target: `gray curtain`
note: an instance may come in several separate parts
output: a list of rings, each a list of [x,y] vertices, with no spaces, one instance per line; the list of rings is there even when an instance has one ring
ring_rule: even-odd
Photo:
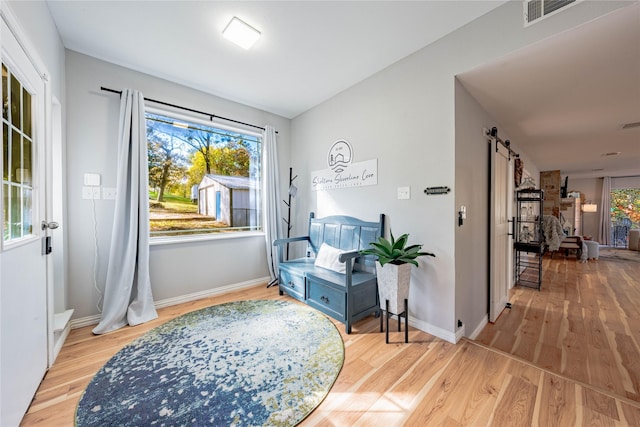
[[[273,245],[273,241],[281,236],[280,228],[280,216],[279,214],[281,202],[279,192],[279,173],[276,142],[276,136],[275,129],[271,126],[266,126],[263,134],[262,147],[263,195],[263,208],[265,220],[264,229],[268,264],[270,275],[272,280],[276,278],[278,273],[277,257]]]
[[[600,211],[600,218],[599,243],[603,245],[611,245],[611,201],[610,197],[611,189],[611,177],[606,176],[603,179],[601,203],[602,207]]]
[[[100,323],[92,330],[94,334],[106,333],[127,325],[136,325],[157,318],[151,291],[149,268],[149,250],[148,167],[146,129],[144,107],[144,98],[140,92],[124,88],[121,97],[118,144],[117,185],[114,220],[101,319]]]

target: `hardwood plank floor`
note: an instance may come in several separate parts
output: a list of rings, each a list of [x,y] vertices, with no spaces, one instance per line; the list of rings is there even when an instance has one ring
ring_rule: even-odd
[[[341,426],[510,425],[612,425],[616,426],[637,425],[640,418],[640,405],[625,399],[617,398],[535,367],[528,363],[464,339],[455,345],[414,329],[409,330],[410,344],[403,344],[404,333],[390,332],[390,345],[384,344],[384,335],[379,332],[379,320],[371,316],[354,325],[352,334],[346,335],[342,324],[335,322],[345,343],[345,359],[344,366],[333,388],[321,405],[302,422],[302,426]],[[54,364],[43,381],[21,425],[26,426],[73,426],[75,409],[83,391],[99,368],[127,343],[154,327],[184,313],[215,304],[244,299],[294,299],[278,295],[277,289],[258,286],[247,289],[159,310],[159,319],[137,327],[128,327],[106,335],[94,336],[90,327],[73,330]],[[618,362],[632,367],[634,361],[625,359]],[[559,363],[557,356],[552,362]]]
[[[603,259],[580,264],[574,257],[561,257],[543,258],[543,279],[541,291],[518,287],[511,290],[510,301],[513,308],[505,310],[494,324],[489,324],[477,338],[477,342],[516,356],[542,368],[623,398],[640,402],[640,262]]]

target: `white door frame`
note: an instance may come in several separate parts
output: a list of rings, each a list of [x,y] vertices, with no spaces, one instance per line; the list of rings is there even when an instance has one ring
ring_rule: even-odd
[[[50,112],[51,100],[51,85],[49,81],[49,75],[43,63],[36,54],[37,51],[29,41],[13,12],[6,2],[0,2],[0,24],[12,33],[20,48],[39,77],[42,88],[41,98],[43,103],[42,112],[43,125],[38,131],[37,137],[42,141],[42,145],[37,154],[37,170],[33,171],[34,186],[37,172],[44,180],[44,184],[39,189],[39,193],[43,195],[33,219],[33,232],[34,238],[29,240],[37,240],[40,247],[42,238],[51,235],[50,230],[40,230],[41,221],[51,221],[51,184],[51,152],[51,116]],[[44,366],[39,368],[37,373],[43,375],[53,362],[52,355],[50,348],[53,336],[53,313],[51,309],[52,297],[52,288],[50,260],[45,258],[43,280],[44,284],[45,302],[42,307],[43,313],[44,332],[46,341],[42,354],[37,357],[44,361]],[[4,421],[13,418],[14,412],[23,408],[7,408],[7,396],[0,396],[3,405],[0,405],[0,419]],[[13,257],[28,245],[8,245],[10,251],[14,252]],[[0,251],[0,264],[8,264],[6,257],[8,253]],[[4,47],[11,40],[6,40],[0,37],[0,46]],[[3,324],[0,328],[6,328],[12,325]],[[0,378],[2,382],[6,382],[6,378]],[[21,325],[17,324],[13,327],[20,328]],[[34,394],[38,386],[32,391]]]
[[[54,211],[52,202],[54,193],[62,201],[62,187],[65,182],[58,182],[58,188],[53,188],[54,183],[52,170],[53,157],[65,156],[64,141],[60,140],[60,147],[53,147],[53,121],[52,110],[55,103],[61,112],[61,106],[58,100],[53,98],[50,79],[50,75],[35,46],[30,42],[29,38],[22,28],[12,9],[4,1],[0,0],[0,16],[14,35],[33,66],[42,78],[44,84],[45,110],[45,156],[46,206],[42,213],[42,219],[48,221],[60,221],[64,218],[54,217],[58,212],[62,213],[62,207]],[[48,276],[47,285],[48,323],[48,334],[50,342],[53,343],[54,329],[54,311],[53,307],[54,297],[53,260],[47,259]],[[56,356],[51,350],[50,346],[48,357],[48,367],[52,365]],[[65,171],[57,171],[60,175],[57,180],[65,180]],[[59,243],[62,243],[62,230],[55,232],[59,237]],[[63,251],[63,246],[56,241],[55,246],[59,251]],[[62,138],[62,129],[60,128],[60,138]],[[46,234],[51,235],[51,231],[47,230]],[[60,122],[58,126],[62,126],[60,113]],[[60,274],[65,278],[63,270]],[[0,37],[0,46],[2,41]]]

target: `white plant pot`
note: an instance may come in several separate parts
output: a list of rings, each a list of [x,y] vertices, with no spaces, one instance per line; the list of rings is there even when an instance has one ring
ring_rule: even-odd
[[[376,260],[376,267],[380,305],[381,309],[386,310],[386,300],[389,300],[389,311],[393,314],[399,314],[405,312],[404,304],[404,300],[408,299],[411,275],[411,270],[412,264],[405,264],[397,265],[388,263],[382,266]]]

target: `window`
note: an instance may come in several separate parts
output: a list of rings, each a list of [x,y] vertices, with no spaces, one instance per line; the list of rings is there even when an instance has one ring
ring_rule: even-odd
[[[146,117],[148,143],[150,232],[152,236],[166,236],[260,230],[260,168],[261,136],[248,132],[213,126],[207,122],[170,116],[165,113],[147,112]]]
[[[628,247],[628,236],[631,229],[640,228],[640,188],[623,188],[621,189],[613,189],[610,193],[611,204],[610,208],[611,222],[611,241],[614,248],[619,246]]]
[[[7,243],[31,236],[33,229],[33,188],[32,177],[33,165],[32,96],[6,66],[2,63],[2,90],[3,106],[2,119],[3,151],[2,160],[3,178],[2,182],[3,204],[3,241]]]

